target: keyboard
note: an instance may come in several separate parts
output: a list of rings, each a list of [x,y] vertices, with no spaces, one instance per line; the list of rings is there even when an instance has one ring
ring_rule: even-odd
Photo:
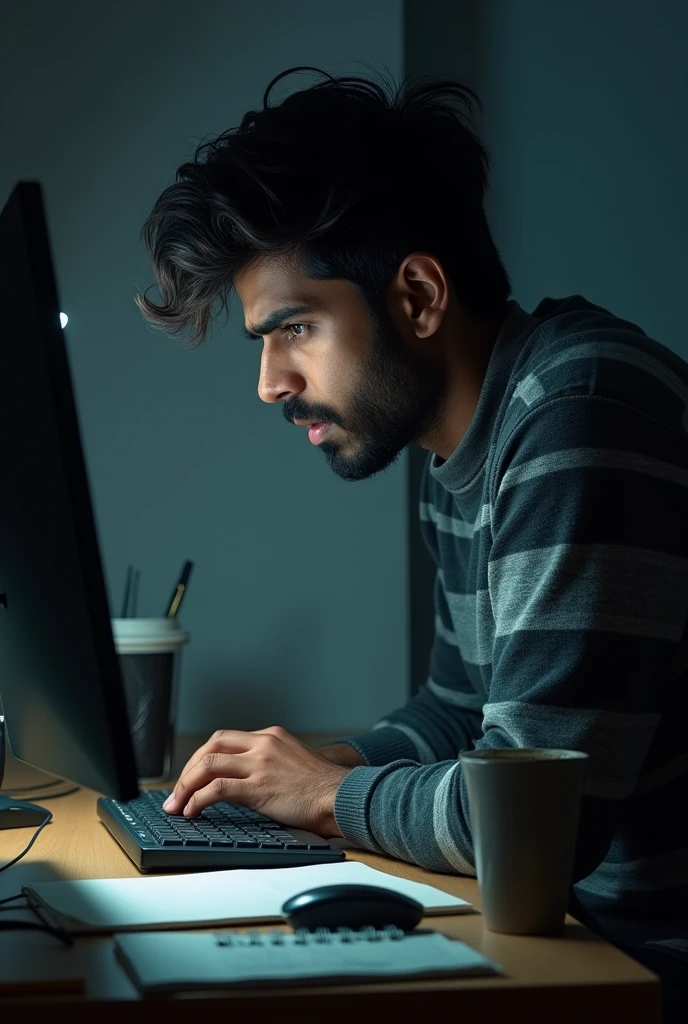
[[[169,815],[161,808],[171,790],[143,790],[139,797],[127,803],[103,797],[98,799],[97,812],[103,823],[141,872],[243,867],[288,867],[345,860],[344,852],[331,847],[328,841],[308,831],[287,827],[249,808],[225,802],[215,803],[193,819],[178,815]]]

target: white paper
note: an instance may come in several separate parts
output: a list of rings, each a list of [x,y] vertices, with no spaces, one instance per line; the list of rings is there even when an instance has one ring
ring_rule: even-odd
[[[284,920],[280,907],[291,896],[318,886],[344,883],[376,885],[402,893],[423,903],[427,914],[467,912],[473,909],[470,903],[425,884],[400,878],[352,860],[343,863],[271,869],[239,869],[123,879],[85,880],[37,883],[24,889],[29,899],[62,918],[75,933],[98,931],[110,932],[143,928],[165,928],[194,925]]]

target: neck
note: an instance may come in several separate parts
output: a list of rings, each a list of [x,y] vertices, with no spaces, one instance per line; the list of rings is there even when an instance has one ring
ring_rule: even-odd
[[[489,322],[470,320],[462,314],[458,314],[455,322],[447,332],[447,340],[443,347],[446,384],[444,399],[439,413],[433,425],[426,436],[418,441],[421,447],[434,453],[444,460],[448,459],[468,431],[476,410],[487,369],[497,336],[504,322],[505,316]]]

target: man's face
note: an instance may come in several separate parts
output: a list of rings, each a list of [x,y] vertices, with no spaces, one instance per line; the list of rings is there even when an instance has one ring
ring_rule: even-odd
[[[426,433],[438,416],[444,395],[444,377],[440,369],[416,348],[412,349],[393,323],[386,309],[374,320],[354,284],[343,280],[312,280],[283,260],[250,265],[234,283],[243,306],[246,328],[264,339],[258,393],[265,402],[284,402],[283,413],[288,422],[309,427],[309,439],[320,448],[334,472],[345,480],[361,480],[387,468],[406,446]]]

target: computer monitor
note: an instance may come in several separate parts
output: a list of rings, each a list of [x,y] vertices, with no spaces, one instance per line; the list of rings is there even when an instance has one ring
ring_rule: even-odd
[[[122,801],[138,796],[137,773],[117,655],[113,643],[108,604],[69,369],[40,184],[23,181],[16,186],[0,215],[0,700],[13,755],[20,760]]]

